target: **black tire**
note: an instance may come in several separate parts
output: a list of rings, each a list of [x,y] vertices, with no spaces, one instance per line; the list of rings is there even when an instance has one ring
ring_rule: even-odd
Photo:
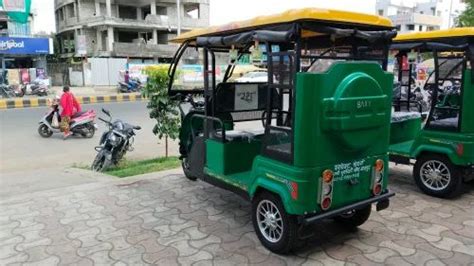
[[[46,125],[44,124],[40,124],[40,126],[38,128],[38,133],[44,138],[48,138],[52,136],[53,135],[53,131]]]
[[[93,138],[93,137],[95,133],[95,127],[92,125],[86,125],[86,127],[88,131],[87,133],[81,134],[83,137],[88,138]]]
[[[110,159],[107,159],[111,157],[107,155],[110,152],[104,149],[97,154],[92,164],[91,169],[93,171],[99,172],[103,172],[105,171],[110,167],[111,163]]]
[[[370,203],[369,205],[361,209],[351,211],[351,212],[346,213],[336,217],[335,220],[345,226],[350,227],[357,227],[363,224],[367,221],[370,216],[372,207]]]
[[[441,198],[452,198],[461,194],[463,181],[462,174],[459,168],[450,161],[446,156],[438,154],[427,154],[418,158],[413,169],[413,175],[415,182],[421,191],[428,195]],[[434,164],[435,168],[439,168],[442,170],[434,170],[434,177],[431,177],[432,170],[431,169]],[[430,184],[430,180],[436,180]],[[439,167],[435,166],[439,165]]]
[[[186,158],[182,158],[181,162],[182,168],[186,178],[192,181],[197,181],[197,177],[193,176],[189,168],[188,158],[184,157]]]
[[[254,229],[263,246],[264,246],[271,251],[278,254],[286,254],[292,250],[298,239],[298,224],[295,216],[287,214],[281,200],[277,195],[264,191],[255,196],[252,202],[252,218]],[[269,223],[266,222],[267,216],[270,212],[262,212],[264,206],[272,208],[276,208],[279,215],[269,216],[274,218],[269,218]],[[269,240],[272,235],[273,231],[273,241]],[[272,209],[270,213],[274,213],[275,209]],[[279,230],[281,233],[277,234]],[[266,230],[268,228],[268,233]]]

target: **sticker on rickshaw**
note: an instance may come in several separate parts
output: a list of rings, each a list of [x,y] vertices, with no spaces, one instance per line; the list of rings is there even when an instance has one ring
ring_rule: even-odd
[[[259,109],[258,108],[258,85],[254,84],[238,84],[235,89],[236,93],[235,94],[234,109],[238,111],[245,110]]]
[[[372,166],[371,165],[366,159],[361,159],[363,160],[359,160],[347,163],[341,163],[334,166],[334,182],[348,180],[356,179],[360,178],[361,175],[364,175],[369,174]]]

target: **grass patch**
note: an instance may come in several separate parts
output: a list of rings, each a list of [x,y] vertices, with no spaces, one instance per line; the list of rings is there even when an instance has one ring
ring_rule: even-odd
[[[171,169],[179,167],[181,163],[178,157],[170,157],[166,158],[162,157],[164,158],[160,158],[138,161],[129,161],[123,160],[119,165],[108,170],[104,173],[114,176],[119,177],[126,177],[138,175],[155,172]]]

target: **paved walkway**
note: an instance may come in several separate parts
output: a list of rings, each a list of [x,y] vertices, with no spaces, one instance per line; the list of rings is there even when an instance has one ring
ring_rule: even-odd
[[[278,256],[270,253],[260,245],[252,228],[248,203],[231,193],[203,183],[187,181],[178,170],[124,180],[97,182],[17,196],[0,202],[0,265],[12,263],[23,263],[27,265],[53,265],[57,264],[96,265],[135,265],[146,264],[173,265],[177,264],[196,265],[260,264],[269,265],[344,265],[378,265],[382,264],[401,265],[467,265],[474,262],[474,186],[469,184],[471,191],[456,200],[440,200],[423,195],[409,182],[402,178],[392,178],[391,188],[398,194],[392,200],[390,209],[372,215],[369,221],[355,231],[349,231],[332,222],[325,222],[314,227],[315,235],[296,252],[288,256]]]

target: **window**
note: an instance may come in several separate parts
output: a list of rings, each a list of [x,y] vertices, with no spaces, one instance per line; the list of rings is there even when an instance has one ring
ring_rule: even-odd
[[[118,8],[118,17],[122,19],[129,19],[136,20],[137,18],[137,13],[136,8],[131,6],[127,6],[119,5]]]
[[[441,17],[442,16],[442,12],[441,11],[437,11],[437,16]]]
[[[140,19],[145,20],[147,16],[151,14],[151,11],[150,6],[146,6],[148,7],[142,7],[142,18]]]
[[[76,16],[75,14],[75,10],[74,6],[75,8],[74,4],[68,4],[67,6],[66,4],[67,13],[71,18]]]
[[[415,27],[413,24],[407,24],[406,26],[407,30],[412,31],[416,28]]]
[[[395,27],[397,31],[400,31],[401,29],[401,25],[396,25]]]
[[[423,26],[421,25],[419,25],[419,31],[423,31]]]
[[[165,6],[156,6],[156,11],[157,15],[161,15],[166,16],[167,14],[167,7]]]
[[[188,18],[199,19],[200,17],[200,8],[199,4],[185,4],[184,6],[185,16],[190,17]]]
[[[435,14],[436,8],[434,7],[431,8],[432,14],[434,16],[436,14],[436,12]]]
[[[384,10],[383,9],[379,9],[378,11],[378,15],[381,16],[385,15],[384,14]]]
[[[64,13],[63,8],[60,8],[58,11],[60,20],[63,21],[64,19]]]

